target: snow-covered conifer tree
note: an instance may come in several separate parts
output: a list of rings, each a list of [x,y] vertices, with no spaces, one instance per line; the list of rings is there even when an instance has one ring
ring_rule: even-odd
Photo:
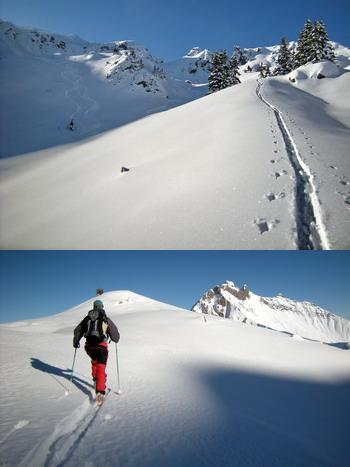
[[[264,78],[268,76],[271,76],[271,72],[270,65],[269,63],[263,64],[264,63],[260,63],[257,68],[257,71],[259,71],[259,76],[260,78]]]
[[[286,42],[286,38],[282,36],[279,52],[277,59],[277,67],[275,71],[275,74],[279,75],[283,75],[289,73],[292,69],[292,56],[291,52],[288,47]]]
[[[307,63],[311,61],[312,51],[313,24],[311,20],[307,20],[302,30],[299,35],[297,48],[295,56],[295,66],[298,67]]]
[[[239,46],[235,46],[234,49],[233,56],[235,56],[239,65],[244,65],[246,64],[248,60],[246,56],[243,52]]]
[[[308,19],[299,36],[296,54],[295,57],[295,68],[310,62],[314,62],[326,59],[333,61],[335,57],[333,47],[329,40],[323,21],[318,21],[312,22]]]
[[[209,92],[212,93],[223,89],[229,85],[229,68],[227,62],[227,52],[225,49],[214,53],[214,54],[211,60],[210,70],[210,74],[208,79],[209,85]]]
[[[265,77],[271,76],[271,65],[268,63],[266,63],[265,68]]]
[[[239,78],[240,72],[239,74],[238,65],[239,67],[238,61],[235,55],[233,55],[229,61],[228,65],[229,71],[228,82],[228,86],[230,86],[238,84],[241,82]]]
[[[316,21],[313,26],[312,38],[312,42],[311,61],[315,61],[326,60],[334,61],[335,57],[334,52],[334,48],[329,40],[328,35],[326,31],[325,25],[323,21]]]
[[[294,70],[296,67],[296,54],[297,46],[294,42],[290,49],[291,63],[291,70]]]

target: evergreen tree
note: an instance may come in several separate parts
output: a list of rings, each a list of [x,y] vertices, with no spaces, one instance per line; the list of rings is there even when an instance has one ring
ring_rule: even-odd
[[[298,67],[307,63],[310,61],[312,46],[313,23],[309,20],[307,20],[302,31],[301,31],[299,35],[297,48],[295,58],[295,66]]]
[[[209,92],[212,93],[218,91],[227,87],[228,83],[229,74],[229,70],[227,62],[227,52],[225,49],[214,53],[211,61],[210,70],[210,74],[208,79],[209,85]]]
[[[262,74],[264,73],[262,73],[264,69],[264,66],[262,62],[260,62],[257,66],[256,70],[259,72],[259,77],[263,77]]]
[[[299,36],[297,48],[295,56],[295,68],[310,62],[314,62],[326,59],[331,61],[335,60],[334,49],[329,40],[323,21],[318,21],[312,22],[308,19]]]
[[[248,61],[248,60],[246,56],[243,52],[239,46],[235,46],[234,49],[233,56],[236,58],[239,65],[245,65]]]
[[[257,71],[259,71],[259,76],[260,78],[264,78],[268,76],[271,76],[270,64],[266,63],[267,64],[260,63],[257,68]]]
[[[279,52],[277,59],[277,63],[278,65],[275,71],[275,74],[282,75],[289,73],[292,69],[292,56],[291,52],[288,47],[286,42],[286,38],[282,36]]]
[[[266,63],[265,68],[265,77],[271,76],[271,65],[268,63]]]
[[[296,67],[296,49],[297,51],[296,43],[293,43],[293,44],[290,50],[291,58],[291,68],[293,71]]]
[[[240,75],[238,68],[239,66],[237,59],[234,55],[228,60],[227,52],[225,49],[214,53],[212,58],[210,68],[210,74],[208,79],[209,83],[209,92],[212,93],[223,89],[236,84],[240,83],[239,75]]]
[[[233,55],[230,60],[228,64],[229,72],[228,81],[227,85],[230,86],[235,85],[241,83],[239,76],[240,74],[238,68],[239,64],[237,59],[235,55]]]
[[[325,25],[323,21],[316,21],[313,26],[312,38],[312,42],[311,61],[318,61],[326,59],[327,60],[334,61],[335,57],[334,50],[333,46],[329,40],[326,30]]]

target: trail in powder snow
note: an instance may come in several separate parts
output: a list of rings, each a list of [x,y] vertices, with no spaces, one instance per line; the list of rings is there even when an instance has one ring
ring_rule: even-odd
[[[295,173],[296,184],[295,191],[295,204],[297,231],[297,244],[299,249],[305,249],[309,250],[318,249],[330,249],[326,231],[322,219],[320,204],[317,196],[312,174],[310,169],[301,158],[297,147],[286,124],[281,111],[266,100],[263,96],[261,92],[263,84],[259,79],[256,91],[258,98],[274,112],[277,122],[278,127],[281,133],[284,142],[287,155]]]
[[[87,135],[95,133],[99,127],[99,120],[93,115],[99,108],[99,104],[88,95],[88,88],[83,84],[81,75],[72,68],[72,66],[65,65],[65,69],[61,73],[62,77],[69,82],[70,86],[65,92],[65,96],[73,102],[76,108],[69,117],[70,120],[74,120],[76,122],[78,131]],[[85,101],[86,105],[83,105]]]
[[[31,451],[21,464],[24,467],[41,465],[44,459],[43,467],[63,467],[69,461],[90,427],[96,418],[102,406],[95,407],[92,403],[92,395],[90,399],[86,399],[83,403],[67,417],[60,421],[56,426],[52,434]],[[106,393],[106,398],[110,391],[109,388]]]

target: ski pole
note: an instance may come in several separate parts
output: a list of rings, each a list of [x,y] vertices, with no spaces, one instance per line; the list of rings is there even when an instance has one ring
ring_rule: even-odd
[[[115,343],[116,353],[116,358],[117,370],[118,386],[117,394],[122,394],[122,390],[120,386],[120,381],[119,366],[118,351],[117,347],[117,343]]]
[[[71,376],[70,381],[72,381],[73,377],[74,368],[76,356],[77,348],[75,348],[74,356],[73,361],[71,372]]]

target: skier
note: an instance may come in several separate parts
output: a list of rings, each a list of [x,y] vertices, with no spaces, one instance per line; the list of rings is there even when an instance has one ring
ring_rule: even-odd
[[[91,359],[92,371],[92,376],[95,386],[97,404],[100,405],[103,403],[106,389],[106,367],[108,356],[108,338],[114,342],[118,343],[120,337],[118,329],[111,319],[107,317],[102,301],[96,299],[93,304],[93,310],[90,310],[87,315],[74,330],[73,345],[74,349],[80,347],[79,342],[83,335],[86,339],[85,346],[85,350]]]
[[[72,118],[70,122],[67,126],[67,129],[71,130],[69,131],[74,131],[74,121]]]

